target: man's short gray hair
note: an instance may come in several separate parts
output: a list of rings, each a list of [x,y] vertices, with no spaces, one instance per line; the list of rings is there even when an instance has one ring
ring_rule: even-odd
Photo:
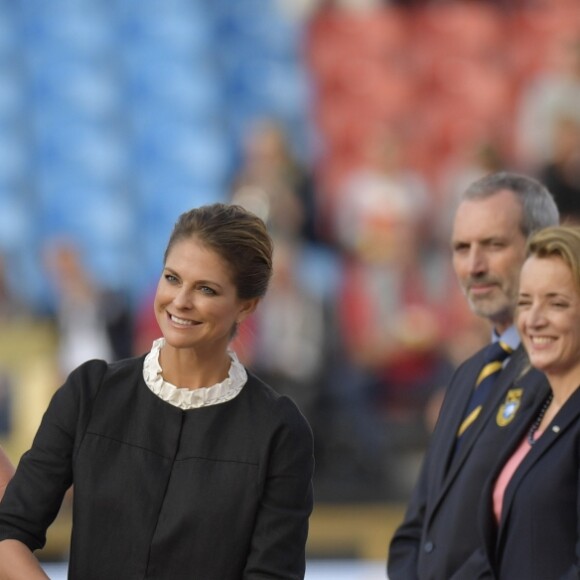
[[[459,198],[459,203],[468,200],[481,199],[489,197],[502,190],[511,190],[521,202],[522,208],[522,220],[520,227],[523,234],[526,238],[536,231],[547,227],[559,224],[559,211],[552,195],[542,183],[534,178],[520,174],[505,171],[487,175],[471,184],[462,194]]]

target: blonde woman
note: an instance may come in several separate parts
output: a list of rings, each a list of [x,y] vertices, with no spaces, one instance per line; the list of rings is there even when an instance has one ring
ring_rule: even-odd
[[[483,495],[484,500],[480,514],[485,548],[473,555],[471,567],[467,564],[453,580],[493,579],[498,580],[553,580],[576,579],[580,577],[580,328],[580,227],[562,226],[547,228],[536,233],[529,241],[527,258],[521,272],[516,323],[532,367],[544,373],[550,385],[549,391],[521,414],[519,424],[508,444],[501,450]]]

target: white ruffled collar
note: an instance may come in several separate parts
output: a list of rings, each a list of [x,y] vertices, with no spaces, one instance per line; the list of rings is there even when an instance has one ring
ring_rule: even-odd
[[[247,375],[246,371],[233,350],[228,349],[228,353],[232,361],[227,379],[212,386],[194,389],[179,388],[165,381],[162,376],[162,369],[159,362],[159,353],[165,342],[164,337],[154,340],[151,350],[144,359],[143,374],[145,382],[150,390],[161,399],[172,405],[185,410],[199,408],[226,402],[236,397],[240,392],[247,381]]]

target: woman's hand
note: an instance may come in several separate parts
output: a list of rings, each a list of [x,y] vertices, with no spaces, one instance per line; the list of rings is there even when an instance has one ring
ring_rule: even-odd
[[[16,540],[4,540],[0,542],[0,580],[20,580],[24,579],[31,580],[49,580],[49,578],[42,569],[38,561],[29,549],[22,543]]]

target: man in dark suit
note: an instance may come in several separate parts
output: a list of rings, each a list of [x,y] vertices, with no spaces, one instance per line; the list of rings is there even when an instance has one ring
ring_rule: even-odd
[[[403,522],[396,532],[390,545],[387,566],[388,580],[449,580],[480,544],[476,520],[482,489],[496,454],[518,421],[518,411],[534,403],[536,398],[544,395],[548,387],[544,377],[538,372],[522,373],[526,360],[513,320],[517,297],[519,273],[524,260],[527,238],[533,231],[559,223],[558,210],[551,195],[539,181],[522,175],[500,172],[477,180],[463,193],[456,208],[452,236],[453,265],[459,282],[474,313],[490,321],[492,328],[492,343],[471,357],[458,368],[448,386],[440,414]],[[487,358],[490,350],[499,349],[504,356],[491,360]]]

